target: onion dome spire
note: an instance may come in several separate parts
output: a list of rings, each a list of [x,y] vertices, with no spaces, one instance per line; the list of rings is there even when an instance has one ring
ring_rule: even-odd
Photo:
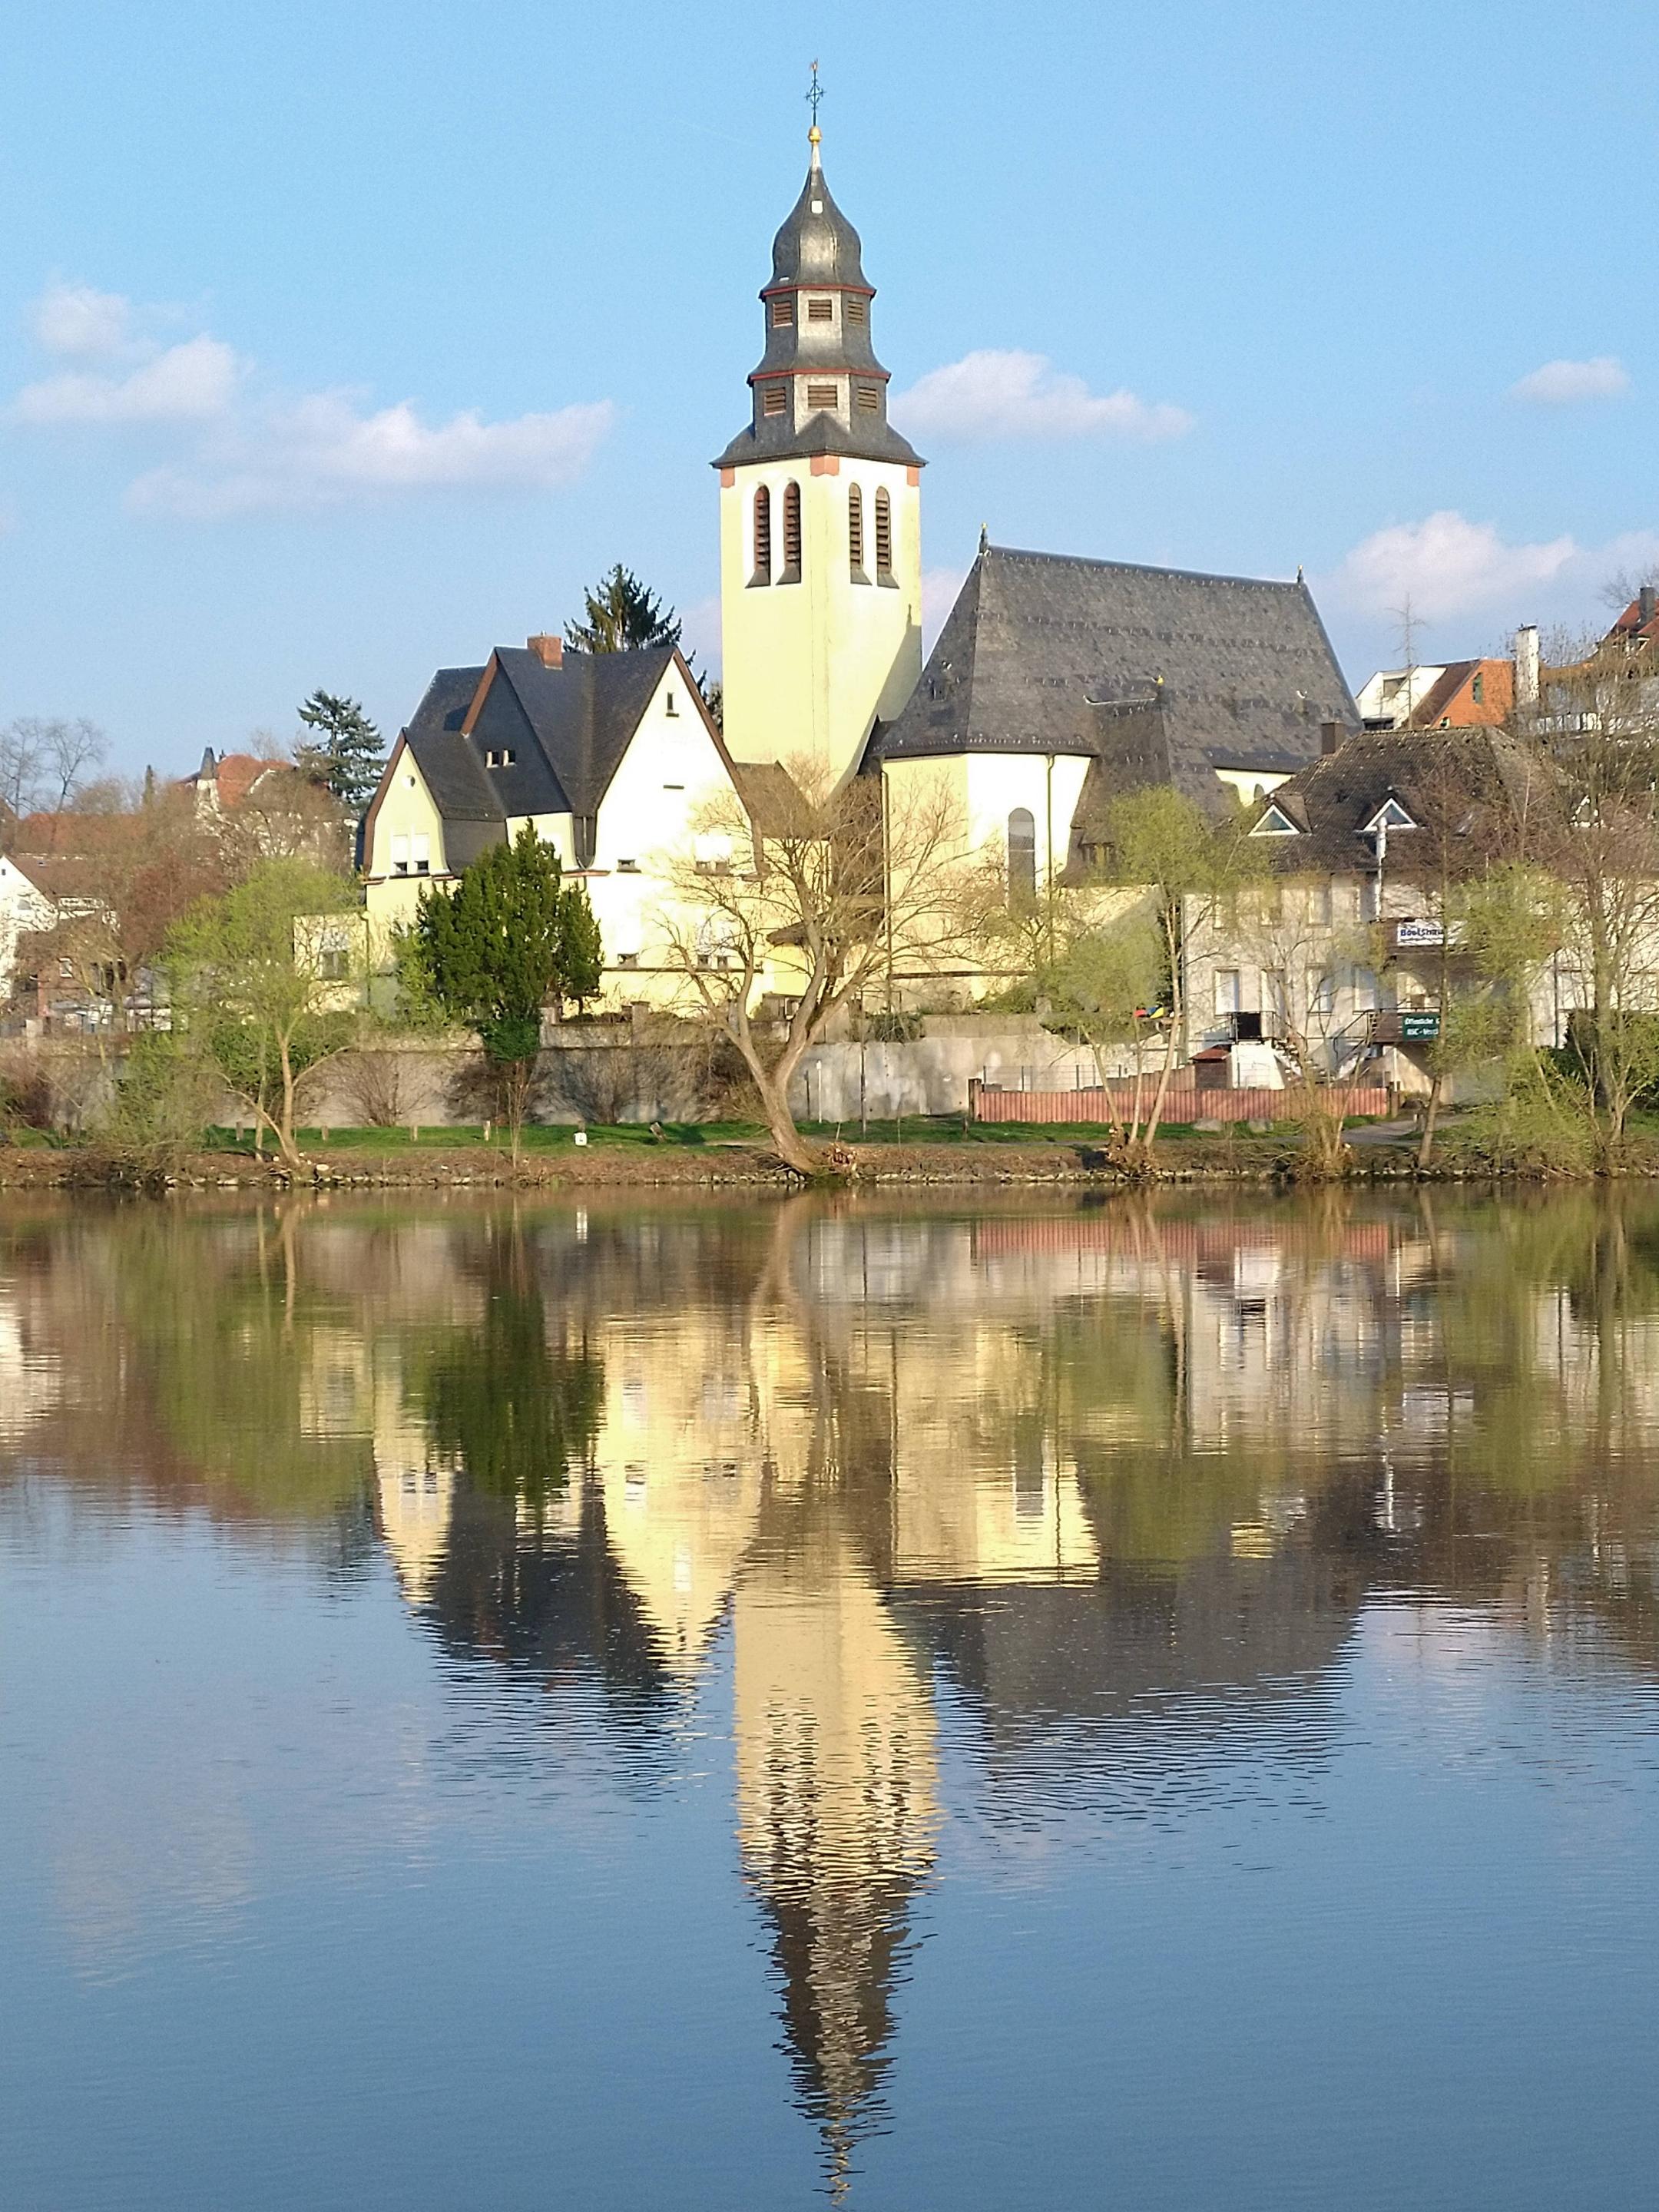
[[[797,201],[773,240],[771,277],[760,294],[766,320],[763,360],[750,374],[751,421],[714,464],[722,469],[757,459],[826,453],[920,466],[920,457],[887,419],[888,374],[873,352],[870,327],[874,289],[863,274],[860,234],[836,204],[823,175],[817,106],[823,96],[815,64],[808,101],[812,105],[809,169]]]

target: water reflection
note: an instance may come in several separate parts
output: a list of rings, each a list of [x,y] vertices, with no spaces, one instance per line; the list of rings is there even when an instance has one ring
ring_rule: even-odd
[[[1649,1194],[1594,1194],[1537,1202],[1417,1198],[1031,1204],[926,1212],[866,1201],[425,1212],[325,1204],[262,1212],[39,1208],[0,1217],[0,1465],[204,1521],[241,1542],[294,1550],[349,1580],[388,1560],[407,1608],[453,1663],[591,1693],[617,1742],[666,1741],[728,1663],[736,1851],[765,1932],[799,2101],[821,2133],[825,2185],[842,2195],[885,2106],[902,1990],[946,1843],[946,1739],[970,1781],[951,1818],[1010,1826],[1177,1817],[1198,1802],[1261,1788],[1262,1767],[1316,1793],[1334,1729],[1334,1686],[1361,1613],[1385,1605],[1471,1607],[1554,1658],[1650,1678],[1656,1663],[1654,1446],[1659,1412],[1659,1205]]]

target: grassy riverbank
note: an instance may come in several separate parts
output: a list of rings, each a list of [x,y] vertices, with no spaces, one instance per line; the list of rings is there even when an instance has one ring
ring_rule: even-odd
[[[529,1127],[516,1169],[505,1135],[482,1127],[304,1129],[300,1142],[320,1183],[348,1186],[524,1188],[783,1186],[793,1180],[775,1160],[758,1123],[590,1127],[581,1145],[569,1127]],[[840,1141],[852,1151],[856,1180],[875,1183],[975,1185],[1064,1182],[1108,1186],[1119,1182],[1100,1126],[982,1125],[956,1116],[849,1127],[807,1124],[804,1133],[817,1142]],[[1297,1125],[1285,1122],[1265,1129],[1235,1127],[1206,1132],[1176,1124],[1160,1133],[1155,1173],[1169,1182],[1264,1182],[1295,1176],[1304,1142]],[[24,1131],[0,1146],[0,1189],[84,1186],[125,1180],[95,1148]],[[290,1178],[247,1138],[227,1129],[210,1132],[202,1149],[180,1160],[167,1181],[200,1188],[281,1186]],[[1371,1180],[1413,1175],[1418,1133],[1409,1123],[1348,1125],[1353,1174]],[[1491,1175],[1455,1117],[1445,1124],[1434,1171],[1443,1176]],[[1659,1175],[1659,1116],[1634,1133],[1631,1172]]]

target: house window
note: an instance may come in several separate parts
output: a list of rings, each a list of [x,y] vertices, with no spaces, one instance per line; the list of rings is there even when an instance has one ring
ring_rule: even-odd
[[[668,717],[678,717],[678,712],[676,693],[671,686],[666,691],[665,711]]]
[[[780,582],[799,582],[802,573],[802,520],[800,488],[797,483],[791,481],[785,486],[783,507],[783,568]]]
[[[858,407],[861,412],[879,412],[881,403],[881,386],[876,383],[860,381],[856,386]]]
[[[1241,1011],[1241,971],[1229,969],[1219,969],[1215,971],[1213,979],[1214,1010],[1218,1016],[1231,1016]]]
[[[1034,902],[1036,892],[1036,820],[1031,811],[1023,807],[1012,810],[1007,821],[1007,859],[1009,904],[1013,908]]]
[[[877,571],[879,577],[890,581],[892,567],[892,526],[890,496],[885,488],[879,488],[875,495],[875,543]]]
[[[487,767],[493,769],[509,767],[516,763],[516,750],[511,748],[487,749],[485,758]]]
[[[782,295],[774,298],[771,304],[771,320],[774,327],[785,327],[792,325],[794,320],[794,306],[793,295]]]
[[[838,385],[832,381],[809,381],[806,388],[808,408],[813,410],[833,410],[837,406],[839,400]]]
[[[1308,1012],[1310,1023],[1327,1021],[1334,1015],[1335,999],[1334,978],[1330,969],[1310,969],[1307,979]]]
[[[784,416],[787,407],[786,388],[781,384],[769,384],[763,388],[763,414],[769,418]]]
[[[1473,678],[1471,691],[1473,703],[1478,707],[1484,705],[1485,698],[1484,672],[1477,672]]]
[[[833,319],[833,300],[828,296],[811,296],[807,302],[807,319],[810,323],[830,323]]]
[[[343,981],[348,974],[349,957],[347,945],[337,942],[330,942],[321,948],[319,963],[319,975],[324,981]]]
[[[864,295],[849,295],[845,297],[843,312],[846,320],[850,324],[863,325],[867,321],[867,301]]]
[[[634,858],[622,858],[617,860],[616,866],[619,872],[638,872],[639,866],[637,860]]]
[[[852,485],[848,493],[848,545],[850,569],[854,579],[863,580],[865,550],[863,505],[860,486]]]
[[[430,837],[428,833],[415,833],[411,838],[411,859],[414,873],[424,875],[430,873]]]
[[[1356,1011],[1375,1012],[1378,1005],[1378,985],[1376,972],[1367,967],[1356,966],[1352,972],[1352,988]]]
[[[636,969],[639,964],[640,957],[637,951],[618,953],[617,964],[621,968],[629,969]]]
[[[410,871],[410,838],[407,833],[393,834],[391,842],[391,854],[392,873],[398,875],[407,875]]]
[[[770,583],[772,562],[770,490],[763,485],[756,491],[753,505],[754,570],[750,580],[755,586]]]

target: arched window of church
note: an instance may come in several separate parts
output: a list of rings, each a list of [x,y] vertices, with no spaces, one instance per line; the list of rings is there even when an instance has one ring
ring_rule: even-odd
[[[1009,900],[1011,907],[1032,904],[1036,896],[1036,854],[1035,817],[1030,810],[1023,807],[1012,810],[1007,823],[1007,861]]]
[[[890,580],[892,569],[892,524],[890,496],[885,488],[879,488],[875,494],[875,543],[876,565],[878,576]]]
[[[800,581],[802,570],[802,516],[800,488],[797,483],[791,481],[785,486],[783,507],[783,568],[779,581],[786,583]]]
[[[864,516],[861,489],[854,484],[848,491],[848,544],[850,569],[854,579],[863,580],[865,559]]]
[[[750,580],[752,584],[769,584],[771,580],[772,557],[771,532],[771,506],[769,489],[763,484],[756,492],[753,504],[754,568]]]

